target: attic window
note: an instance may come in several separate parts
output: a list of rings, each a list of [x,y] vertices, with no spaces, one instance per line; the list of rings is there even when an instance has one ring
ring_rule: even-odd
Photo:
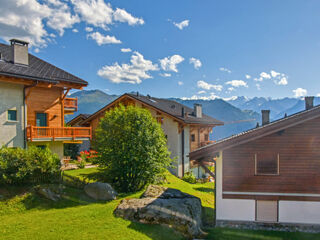
[[[191,142],[195,142],[195,134],[191,134]]]
[[[280,159],[279,154],[267,153],[258,153],[260,154],[255,154],[255,175],[279,175],[279,161]]]

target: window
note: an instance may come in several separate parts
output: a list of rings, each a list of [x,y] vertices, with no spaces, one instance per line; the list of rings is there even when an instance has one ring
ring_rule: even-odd
[[[205,141],[209,141],[209,136],[210,135],[206,134],[204,135]]]
[[[191,134],[191,141],[194,142],[195,142],[195,135],[193,134]]]
[[[47,125],[47,114],[45,113],[36,113],[36,126],[41,127],[46,127]]]
[[[8,110],[8,120],[11,121],[17,121],[17,110]]]
[[[265,153],[261,154],[255,154],[255,175],[279,175],[279,154],[268,153]]]
[[[278,202],[276,201],[271,201],[257,200],[256,203],[256,221],[267,222],[278,222]]]
[[[44,150],[47,148],[47,145],[37,145],[36,147],[41,149]]]

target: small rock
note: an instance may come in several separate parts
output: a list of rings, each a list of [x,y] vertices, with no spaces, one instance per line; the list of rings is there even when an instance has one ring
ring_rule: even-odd
[[[50,188],[42,188],[40,187],[37,192],[42,196],[48,199],[53,201],[57,201],[60,200],[61,196],[60,194],[57,194],[53,192]]]
[[[117,193],[112,187],[110,184],[106,183],[98,182],[93,183],[88,184],[84,187],[84,191],[85,191],[87,195],[96,200],[112,200],[116,199]]]

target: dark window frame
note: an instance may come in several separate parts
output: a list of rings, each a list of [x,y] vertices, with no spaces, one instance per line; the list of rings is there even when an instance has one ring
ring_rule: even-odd
[[[254,168],[255,172],[254,175],[257,176],[276,176],[280,175],[280,155],[278,152],[276,155],[276,159],[275,159],[277,167],[277,170],[273,173],[269,172],[271,173],[266,172],[268,173],[263,172],[259,172],[258,165],[258,161],[263,161],[267,159],[258,159],[257,153],[255,153],[254,158],[254,164],[255,164]],[[268,158],[267,161],[270,161]]]
[[[18,121],[18,117],[17,114],[18,116],[17,110],[13,109],[9,109],[8,111],[7,109],[7,120],[13,122],[17,122]],[[11,114],[8,113],[10,112],[15,112],[15,119],[10,119]]]
[[[196,141],[195,138],[195,134],[191,134],[191,142],[195,142]]]

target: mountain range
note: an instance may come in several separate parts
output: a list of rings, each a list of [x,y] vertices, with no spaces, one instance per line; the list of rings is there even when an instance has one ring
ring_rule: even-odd
[[[266,109],[270,109],[270,116],[271,120],[275,120],[284,117],[285,114],[290,115],[300,111],[304,110],[305,105],[303,100],[296,98],[289,98],[275,99],[259,97],[251,98],[251,99],[241,96],[243,97],[237,97],[227,100],[220,99],[208,100],[183,100],[179,98],[170,98],[170,100],[176,101],[189,107],[193,108],[194,103],[198,103],[202,104],[203,110],[204,113],[212,117],[225,122],[225,125],[214,128],[213,132],[210,136],[211,140],[218,140],[256,127],[257,123],[261,124],[261,110]],[[84,90],[73,93],[69,97],[78,97],[78,111],[73,115],[66,115],[66,121],[68,121],[80,114],[92,114],[104,106],[116,99],[119,95],[111,95],[99,90]],[[320,104],[320,97],[315,97],[315,105]]]

